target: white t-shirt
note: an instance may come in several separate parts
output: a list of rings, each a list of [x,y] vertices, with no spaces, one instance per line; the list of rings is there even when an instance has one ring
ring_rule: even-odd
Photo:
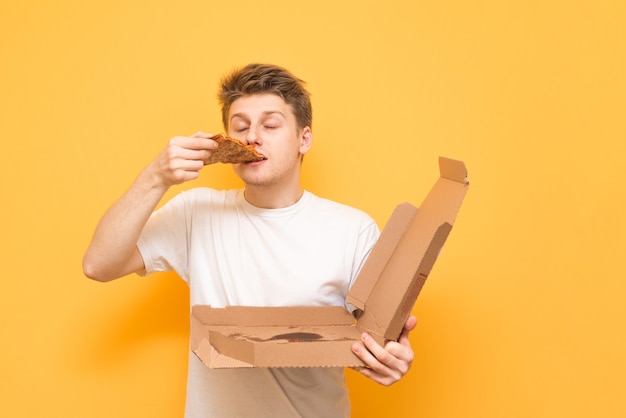
[[[143,231],[138,246],[146,266],[146,272],[174,270],[190,285],[190,305],[203,304],[219,307],[230,305],[263,306],[331,305],[344,306],[347,293],[379,235],[378,227],[368,215],[356,209],[320,198],[306,191],[298,202],[290,207],[278,209],[264,209],[253,206],[244,199],[242,190],[219,191],[206,188],[196,188],[178,195],[153,214]],[[300,416],[323,417],[347,417],[351,412],[342,368],[208,369],[190,352],[187,390],[186,417],[285,417]]]

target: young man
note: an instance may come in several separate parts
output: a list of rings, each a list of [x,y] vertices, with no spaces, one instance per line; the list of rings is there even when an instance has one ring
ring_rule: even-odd
[[[264,306],[327,305],[346,306],[346,294],[378,236],[379,232],[373,220],[363,212],[316,196],[304,190],[300,183],[301,161],[312,145],[310,97],[303,82],[284,69],[273,65],[251,64],[224,77],[219,95],[225,131],[231,136],[255,147],[266,158],[262,161],[232,165],[243,182],[244,189],[220,191],[207,188],[197,188],[181,193],[155,212],[155,208],[170,186],[195,179],[217,145],[206,132],[172,138],[164,149],[139,175],[130,188],[104,215],[84,256],[83,267],[86,275],[94,280],[107,281],[135,272],[141,274],[169,270],[175,270],[189,285],[191,304]],[[185,417],[283,417],[300,416],[323,417],[349,417],[350,410],[343,370],[336,368],[235,369],[214,370],[206,368],[190,351]],[[362,344],[354,344],[353,351],[369,366],[357,369],[364,375],[384,385],[395,383],[407,372],[414,357],[407,335],[415,326],[415,319],[411,316],[400,339],[382,347],[365,333]]]

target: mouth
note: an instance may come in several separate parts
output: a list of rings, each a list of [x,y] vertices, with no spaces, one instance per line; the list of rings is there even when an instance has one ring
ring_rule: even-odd
[[[246,165],[256,165],[260,164],[264,161],[268,160],[267,157],[263,156],[263,159],[259,160],[251,161],[243,163]]]

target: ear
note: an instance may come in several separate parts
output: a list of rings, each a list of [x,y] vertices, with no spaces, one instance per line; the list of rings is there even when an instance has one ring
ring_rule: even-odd
[[[303,128],[300,134],[300,144],[299,151],[301,155],[303,155],[307,153],[310,149],[312,145],[313,138],[311,128],[307,126]]]

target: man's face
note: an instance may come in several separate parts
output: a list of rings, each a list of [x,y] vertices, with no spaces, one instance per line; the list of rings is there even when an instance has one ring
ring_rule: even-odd
[[[232,103],[229,112],[229,136],[240,140],[245,143],[252,145],[267,158],[261,161],[233,165],[235,172],[247,185],[256,186],[269,186],[278,185],[282,183],[291,184],[299,179],[301,160],[301,156],[307,152],[311,144],[311,132],[309,127],[299,128],[292,107],[276,94],[256,94],[239,98]]]

